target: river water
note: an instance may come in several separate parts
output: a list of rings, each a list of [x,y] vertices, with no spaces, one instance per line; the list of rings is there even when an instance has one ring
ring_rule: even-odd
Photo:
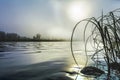
[[[77,74],[81,68],[82,69],[85,66],[86,62],[86,55],[84,52],[84,46],[82,42],[76,43],[75,43],[73,47],[74,49],[74,55],[79,65],[78,67],[75,62],[71,53],[70,42],[1,42],[0,45],[0,80],[75,80],[94,80],[94,78],[90,78],[80,75]],[[89,52],[92,53],[94,52],[90,49]],[[90,64],[92,64],[92,61],[89,61]],[[71,72],[75,72],[73,74],[69,73]],[[77,76],[77,79],[76,78]]]

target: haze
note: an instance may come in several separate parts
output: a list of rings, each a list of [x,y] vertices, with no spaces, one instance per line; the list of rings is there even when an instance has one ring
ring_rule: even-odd
[[[43,38],[58,39],[69,39],[71,35],[72,30],[75,24],[79,21],[85,18],[95,16],[97,17],[101,15],[102,9],[104,13],[106,13],[117,8],[120,8],[120,1],[118,0],[0,0],[0,31],[10,32],[14,32],[25,36],[31,37],[37,33],[39,33],[41,34]]]

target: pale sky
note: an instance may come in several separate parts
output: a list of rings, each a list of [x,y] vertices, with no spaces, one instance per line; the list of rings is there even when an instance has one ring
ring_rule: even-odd
[[[79,21],[86,18],[94,16],[97,17],[99,17],[103,9],[104,14],[115,9],[120,8],[120,1],[118,0],[0,0],[0,31],[11,32],[15,32],[23,36],[23,35],[26,36],[30,37],[36,34],[37,33],[39,33],[43,36],[41,37],[50,38],[65,39],[69,39],[71,35],[72,30],[75,24]]]

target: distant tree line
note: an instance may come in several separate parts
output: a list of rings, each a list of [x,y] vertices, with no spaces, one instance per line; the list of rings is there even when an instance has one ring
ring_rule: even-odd
[[[37,35],[33,36],[33,38],[24,37],[19,35],[16,33],[7,33],[3,31],[0,31],[0,41],[40,41],[41,39],[41,35],[39,34],[35,34]]]

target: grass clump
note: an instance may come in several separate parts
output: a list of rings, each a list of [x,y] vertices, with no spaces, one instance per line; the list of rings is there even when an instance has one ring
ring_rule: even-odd
[[[119,12],[120,14],[120,9],[115,9],[117,10],[112,11],[105,15],[103,15],[103,11],[101,16],[97,18],[94,17],[85,19],[77,23],[74,28],[72,33],[71,40],[71,50],[75,61],[77,65],[78,65],[78,64],[74,56],[73,47],[72,49],[73,42],[73,38],[75,31],[80,23],[82,22],[86,22],[86,24],[84,28],[84,36],[83,34],[84,38],[85,46],[86,57],[88,57],[87,52],[87,45],[88,41],[92,39],[94,43],[94,48],[95,52],[92,56],[91,58],[95,63],[97,65],[100,63],[96,62],[100,59],[99,58],[98,56],[96,60],[95,57],[100,53],[103,57],[104,63],[105,61],[107,68],[107,80],[111,80],[111,78],[112,70],[117,71],[117,74],[120,74],[120,67],[119,69],[120,65],[120,19]],[[87,33],[86,29],[88,28],[90,24],[92,24],[92,28],[91,35],[86,37],[86,33]],[[88,59],[86,62],[87,65],[88,61]],[[102,63],[99,65],[103,65]]]

